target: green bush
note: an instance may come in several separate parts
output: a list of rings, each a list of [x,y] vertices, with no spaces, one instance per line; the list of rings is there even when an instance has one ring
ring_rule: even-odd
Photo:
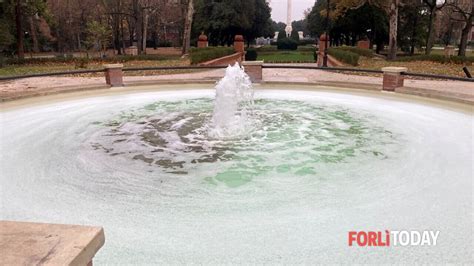
[[[277,45],[277,49],[280,50],[297,50],[298,48],[298,44],[297,42],[293,40],[288,38],[284,38],[284,39],[278,41]]]
[[[464,57],[458,56],[452,56],[448,58],[443,55],[437,54],[431,54],[429,55],[423,55],[407,56],[399,57],[398,56],[397,61],[407,62],[408,61],[430,61],[442,63],[447,63],[462,64],[467,63],[472,64],[474,61],[474,56],[468,56]]]
[[[256,49],[251,48],[247,49],[245,56],[245,60],[248,61],[256,61],[258,56],[257,51],[255,50]]]
[[[351,65],[356,66],[358,65],[359,58],[359,54],[349,51],[347,51],[335,48],[329,48],[328,50],[328,54],[332,56],[338,60]]]
[[[192,48],[190,52],[190,56],[191,64],[196,64],[222,57],[233,54],[235,50],[231,47],[207,47],[205,48]]]
[[[313,38],[303,38],[305,39],[300,39],[299,41],[299,45],[305,46],[308,45],[315,45],[317,43],[315,39]]]
[[[278,42],[282,40],[287,38],[286,32],[284,30],[280,30],[277,37],[277,42]]]
[[[299,35],[297,31],[295,30],[294,29],[291,33],[290,38],[296,42],[299,43],[300,41]]]
[[[356,47],[348,46],[341,46],[339,47],[333,47],[336,49],[352,52],[357,54],[361,56],[368,57],[373,57],[373,51],[370,49],[364,49]]]

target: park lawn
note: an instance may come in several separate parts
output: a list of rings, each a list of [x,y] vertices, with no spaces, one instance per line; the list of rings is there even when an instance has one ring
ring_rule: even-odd
[[[90,61],[85,68],[78,68],[74,62],[51,62],[31,63],[8,65],[0,69],[0,76],[9,76],[57,72],[79,70],[90,70],[103,68],[103,64],[110,64],[110,62],[94,61]],[[175,66],[188,66],[190,64],[188,59],[171,59],[169,60],[135,60],[123,62],[124,67],[142,67]],[[125,72],[125,75],[131,76],[144,75],[173,74],[174,73],[184,73],[191,72],[188,70],[161,70],[159,71],[141,71]],[[81,74],[76,76],[103,76],[102,72],[93,74]]]
[[[314,62],[314,57],[312,52],[290,51],[275,50],[274,52],[257,52],[257,60],[258,60],[270,63],[277,63],[308,62]]]
[[[358,68],[369,69],[374,69],[379,70],[384,67],[390,66],[401,67],[407,67],[409,72],[422,73],[427,74],[448,75],[453,76],[466,77],[462,69],[464,64],[442,63],[430,61],[409,61],[405,62],[389,61],[382,59],[374,57],[375,58],[360,57],[359,62]],[[471,64],[467,66],[471,73],[474,73],[474,68]]]

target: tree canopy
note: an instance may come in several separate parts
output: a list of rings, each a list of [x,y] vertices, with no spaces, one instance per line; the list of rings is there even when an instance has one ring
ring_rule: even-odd
[[[232,44],[234,36],[238,34],[243,35],[248,40],[261,36],[267,37],[272,36],[272,22],[270,16],[271,12],[270,8],[265,0],[217,0],[213,1],[197,0],[195,8],[196,9],[193,27],[194,36],[197,36],[201,31],[208,35],[209,43],[213,45],[228,45]]]

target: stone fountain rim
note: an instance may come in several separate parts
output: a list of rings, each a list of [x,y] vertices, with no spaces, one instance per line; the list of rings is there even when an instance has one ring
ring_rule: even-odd
[[[123,87],[115,87],[111,88],[106,86],[89,90],[80,90],[63,93],[59,92],[55,93],[17,99],[9,101],[0,102],[1,112],[13,110],[40,105],[65,101],[82,99],[90,97],[96,97],[151,92],[162,92],[201,90],[212,90],[216,81],[201,81],[188,82],[170,83],[139,84],[130,85]],[[358,96],[363,96],[375,98],[409,102],[424,105],[465,113],[472,115],[473,111],[472,105],[465,103],[447,99],[439,99],[421,96],[399,93],[381,91],[374,88],[360,87],[355,86],[351,87],[346,87],[316,84],[305,82],[265,82],[260,84],[253,84],[256,90],[291,91],[330,92]]]

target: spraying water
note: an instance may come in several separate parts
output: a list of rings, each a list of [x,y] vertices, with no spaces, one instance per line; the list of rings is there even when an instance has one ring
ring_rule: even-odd
[[[245,73],[243,68],[236,62],[235,65],[227,67],[225,75],[216,85],[216,95],[212,117],[208,130],[208,136],[215,139],[227,139],[240,138],[248,134],[252,128],[251,113],[253,102],[254,91],[249,76]]]

